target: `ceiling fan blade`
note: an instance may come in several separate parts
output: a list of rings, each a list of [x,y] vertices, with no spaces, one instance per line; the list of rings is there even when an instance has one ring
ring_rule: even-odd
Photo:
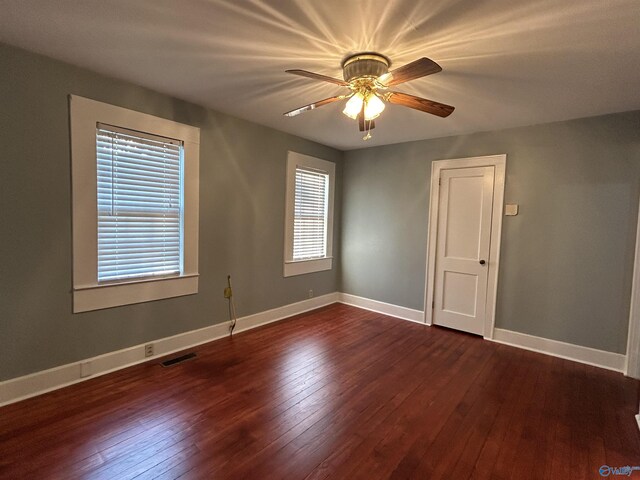
[[[306,105],[298,108],[285,113],[282,115],[292,117],[313,109],[338,101],[348,97],[350,95],[342,95],[340,96],[331,97]]]
[[[386,86],[392,86],[422,77],[440,72],[442,69],[438,64],[429,58],[423,57],[379,77],[377,81]]]
[[[303,70],[298,69],[288,70],[284,72],[305,77],[313,79],[327,82],[342,86],[348,86],[348,83],[342,80],[323,75]]]
[[[383,97],[391,103],[404,106],[442,117],[447,117],[454,111],[455,107],[412,95],[398,92],[390,92]]]

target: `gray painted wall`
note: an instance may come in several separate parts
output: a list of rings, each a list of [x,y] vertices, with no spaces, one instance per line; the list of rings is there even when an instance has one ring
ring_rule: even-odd
[[[227,273],[233,276],[238,312],[241,316],[302,300],[312,288],[317,296],[338,290],[416,309],[423,309],[430,161],[438,159],[508,153],[506,202],[521,204],[520,216],[504,218],[497,327],[621,353],[625,351],[640,170],[640,111],[539,126],[351,151],[345,153],[15,48],[0,45],[0,143],[3,155],[0,164],[0,381],[227,320],[227,308],[222,295]],[[200,294],[74,315],[71,311],[71,216],[69,139],[67,95],[72,93],[201,127],[200,266]],[[335,267],[332,271],[283,279],[282,274],[286,153],[289,149],[337,162],[336,225],[334,232]]]
[[[613,352],[625,353],[640,183],[640,111],[529,127],[401,144],[346,152],[343,173],[342,262],[341,291],[419,310],[424,310],[426,247],[431,161],[436,160],[507,153],[506,202],[520,204],[520,215],[504,218],[496,325],[501,328]]]
[[[238,315],[243,316],[305,299],[310,288],[317,296],[338,290],[338,266],[331,271],[286,278],[282,277],[286,154],[289,149],[337,162],[336,219],[334,256],[340,259],[341,152],[336,150],[116,80],[11,47],[0,45],[0,144],[3,148],[0,163],[0,223],[3,227],[0,242],[0,381],[227,320],[227,302],[222,295],[227,273],[232,275]],[[201,127],[200,222],[200,289],[197,295],[72,315],[70,170],[68,94],[74,94]]]

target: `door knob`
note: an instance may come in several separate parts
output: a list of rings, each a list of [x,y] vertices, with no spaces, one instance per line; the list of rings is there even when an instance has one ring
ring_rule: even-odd
[[[483,259],[482,259],[479,261],[480,265],[485,265],[486,263],[487,262]]]

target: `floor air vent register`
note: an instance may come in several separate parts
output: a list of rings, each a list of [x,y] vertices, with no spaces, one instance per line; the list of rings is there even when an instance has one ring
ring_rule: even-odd
[[[189,353],[184,355],[183,355],[161,362],[162,367],[171,367],[189,360],[196,358],[196,353]]]

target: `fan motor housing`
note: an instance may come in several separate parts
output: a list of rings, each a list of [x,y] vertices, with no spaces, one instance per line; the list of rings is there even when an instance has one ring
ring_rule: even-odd
[[[376,78],[388,72],[391,61],[386,57],[378,53],[366,52],[353,55],[345,59],[342,63],[344,81],[349,82],[356,78],[367,77]]]

